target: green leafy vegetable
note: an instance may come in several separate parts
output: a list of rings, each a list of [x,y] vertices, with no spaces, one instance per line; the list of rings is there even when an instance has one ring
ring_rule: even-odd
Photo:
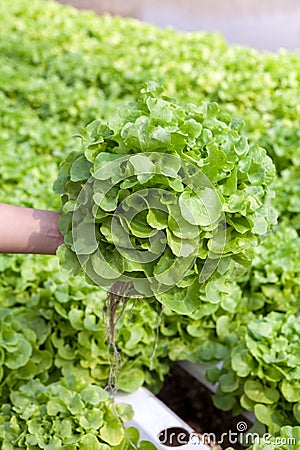
[[[209,280],[214,272],[214,291],[218,285],[217,280],[226,273],[218,267],[222,258],[234,257],[246,264],[253,257],[252,249],[274,221],[274,211],[266,202],[268,187],[275,171],[265,151],[257,146],[250,146],[245,138],[236,130],[234,121],[222,115],[216,103],[188,104],[183,108],[165,96],[161,87],[151,81],[142,90],[136,103],[118,111],[106,122],[94,121],[81,131],[82,152],[71,155],[63,162],[54,189],[62,195],[61,224],[69,224],[60,228],[70,244],[68,250],[60,250],[62,266],[77,271],[78,265],[76,258],[91,282],[113,290],[118,282],[131,284],[130,296],[153,296],[178,313],[192,313],[197,305],[197,298],[186,294],[185,279],[189,277],[188,286]],[[80,183],[75,208],[65,210],[65,205],[74,200],[72,180]],[[181,307],[181,302],[174,301],[172,287],[180,286],[178,294],[192,304]],[[235,264],[227,266],[227,276],[232,273]],[[213,300],[208,294],[209,301],[217,302],[217,294]],[[215,152],[222,154],[222,158],[215,158]],[[242,230],[240,226],[240,218],[244,219]],[[231,187],[224,189],[228,181]],[[216,260],[212,264],[207,260]]]
[[[133,146],[161,153],[160,178],[153,171],[153,162],[133,154],[126,179],[120,183],[119,196],[111,189],[105,197],[96,195],[94,213],[106,242],[111,240],[111,216],[115,207],[134,191],[154,184],[185,200],[181,210],[168,194],[129,224],[124,220],[118,230],[126,230],[138,237],[140,254],[151,249],[154,258],[166,245],[175,258],[188,258],[194,251],[194,240],[198,239],[198,262],[206,258],[207,253],[228,255],[218,265],[219,275],[198,289],[194,283],[196,268],[205,282],[215,269],[215,260],[209,260],[205,267],[194,267],[168,296],[163,292],[164,312],[160,314],[158,303],[132,302],[135,306],[120,324],[116,339],[124,365],[128,365],[137,378],[130,383],[133,389],[143,381],[157,392],[172,362],[178,359],[212,362],[223,360],[230,354],[230,368],[217,369],[209,373],[215,383],[221,375],[225,391],[218,397],[223,407],[254,410],[271,430],[280,428],[282,423],[300,423],[300,411],[297,380],[289,376],[298,368],[293,339],[299,332],[281,333],[269,321],[281,323],[281,319],[261,320],[272,311],[294,317],[299,312],[299,144],[299,87],[300,61],[297,53],[262,54],[251,49],[228,46],[220,35],[201,33],[180,33],[170,29],[163,30],[134,20],[77,11],[49,1],[31,0],[2,0],[0,7],[0,79],[1,201],[32,207],[58,210],[61,202],[51,189],[52,181],[59,195],[68,190],[69,200],[64,203],[60,224],[67,245],[59,249],[59,256],[68,270],[76,274],[82,270],[77,257],[69,248],[73,243],[70,226],[81,184],[81,177],[89,176],[92,165],[97,171],[121,157],[113,149],[120,144],[100,136],[105,130],[85,126],[96,117],[104,124],[109,120],[116,131],[125,123],[115,112],[123,107],[130,123],[119,137]],[[27,433],[28,445],[32,447],[49,432],[34,420],[34,411],[29,410],[25,421],[12,409],[10,393],[33,380],[42,386],[76,374],[91,384],[104,387],[108,379],[109,362],[101,313],[106,293],[86,284],[80,276],[71,277],[61,272],[55,260],[41,255],[6,255],[0,257],[0,327],[1,331],[0,356],[1,440],[4,429],[7,449],[24,448],[23,434]],[[203,211],[199,202],[193,216],[188,205],[194,204],[194,197],[179,177],[181,164],[169,158],[174,149],[184,149],[188,138],[188,161],[195,165],[195,145],[200,142],[209,179],[215,181],[221,200],[226,202],[226,246],[222,232],[211,238],[213,230],[203,224],[208,212],[212,215],[212,229],[218,219],[216,204]],[[132,112],[140,91],[148,79],[163,83],[167,95],[175,99],[178,110],[170,111],[170,100],[159,94],[144,105],[155,124],[151,130],[138,111],[136,117]],[[137,275],[144,269],[139,260],[128,259],[130,249],[123,233],[117,233],[119,249],[123,249],[122,261],[108,249],[110,267]],[[186,112],[188,103],[200,104],[207,101],[208,113],[186,119],[179,134],[164,125],[181,109]],[[257,403],[240,390],[247,380],[281,394],[278,403]],[[281,228],[271,232],[258,247],[256,236],[250,236],[249,230],[263,235],[269,226],[265,219],[271,213],[270,223],[276,221],[268,201],[278,210]],[[264,158],[261,147],[265,148],[276,166],[277,175],[272,186],[276,194],[274,199],[263,198],[262,178],[267,186],[274,175],[271,161]],[[69,420],[58,423],[50,448],[57,448],[70,432]],[[63,405],[50,397],[47,406],[50,424]],[[87,432],[80,442],[80,448],[96,446],[94,433]],[[293,435],[299,442],[298,426],[281,428],[284,438]],[[137,446],[139,438],[137,429],[125,429],[125,435]],[[85,153],[73,136],[79,125],[84,125],[81,134]],[[157,270],[158,276],[167,279],[169,258]],[[82,250],[95,251],[95,243],[84,239],[81,243]],[[246,275],[241,277],[239,268],[255,256]],[[261,401],[261,390],[255,391],[252,384],[246,392]],[[277,447],[275,442],[255,445],[257,450]],[[111,174],[113,184],[124,169]],[[90,415],[86,421],[94,426],[98,420]],[[74,389],[65,385],[63,399]],[[136,212],[139,203],[133,202],[127,207]],[[261,375],[257,368],[257,350],[260,354]],[[246,345],[245,338],[248,328],[251,351]],[[153,276],[154,267],[148,265],[147,276]],[[147,207],[146,198],[137,196],[140,203]],[[147,173],[131,174],[146,166]],[[108,450],[111,444],[101,443],[101,450]],[[60,179],[55,181],[61,160]],[[287,361],[280,361],[283,348]],[[238,395],[233,389],[239,381]],[[211,193],[206,185],[202,193]],[[164,159],[166,146],[171,149]],[[161,229],[167,236],[161,239]]]
[[[81,449],[86,448],[101,449],[122,444],[123,448],[139,448],[138,443],[133,447],[130,435],[125,432],[122,420],[132,418],[133,412],[129,405],[120,405],[116,414],[113,403],[107,392],[95,385],[89,384],[84,384],[82,380],[74,378],[69,381],[51,383],[46,386],[37,381],[31,381],[11,393],[11,399],[12,405],[4,404],[1,407],[2,418],[0,426],[0,437],[3,447],[9,448],[12,442],[19,448],[30,447],[49,449],[57,449],[62,448]]]
[[[296,406],[300,400],[299,369],[299,359],[298,344],[300,329],[300,317],[290,313],[286,315],[278,312],[272,312],[265,316],[251,321],[243,334],[239,331],[239,343],[237,347],[233,347],[230,353],[225,359],[221,370],[218,375],[218,387],[214,402],[223,409],[232,408],[233,404],[238,410],[238,399],[242,394],[241,405],[254,412],[258,420],[267,426],[272,434],[279,431],[283,425],[296,425],[300,422]],[[228,379],[233,380],[229,383],[233,388],[228,388]],[[225,395],[227,395],[227,403],[224,404]]]

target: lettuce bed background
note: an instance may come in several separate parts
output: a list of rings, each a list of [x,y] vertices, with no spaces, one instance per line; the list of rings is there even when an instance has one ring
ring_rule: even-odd
[[[158,304],[136,303],[125,316],[120,327],[117,344],[122,355],[119,388],[129,392],[144,384],[157,393],[173,361],[185,359],[208,362],[225,361],[222,370],[212,369],[209,374],[210,381],[220,381],[214,403],[221,408],[238,412],[241,408],[253,411],[272,434],[285,425],[297,426],[300,422],[299,352],[296,347],[300,332],[299,306],[300,264],[300,208],[299,149],[300,127],[300,62],[298,53],[261,54],[251,49],[228,46],[219,35],[164,30],[129,19],[102,17],[60,6],[49,1],[2,0],[0,7],[0,93],[1,201],[31,207],[59,210],[60,198],[52,192],[52,183],[57,177],[59,161],[81,144],[74,136],[79,127],[96,118],[108,118],[116,108],[136,98],[145,81],[152,80],[163,83],[168,94],[183,105],[187,102],[216,101],[222,110],[246,122],[244,133],[268,151],[277,168],[274,204],[279,213],[279,223],[257,250],[252,266],[243,278],[231,282],[217,304],[209,304],[198,316],[178,315],[166,308],[161,316]],[[118,413],[107,399],[98,393],[97,386],[105,387],[109,372],[109,365],[102,314],[104,293],[88,285],[80,278],[71,278],[61,271],[55,257],[41,256],[2,255],[0,259],[1,274],[0,345],[1,380],[0,393],[2,408],[0,423],[0,439],[3,448],[81,448],[133,448],[138,439],[136,431],[124,432],[122,420],[130,416],[129,412]],[[102,412],[102,423],[90,416],[89,423],[83,422],[78,409],[68,404],[74,398],[90,405],[97,404]],[[53,409],[55,383],[62,384],[64,404]],[[94,394],[81,393],[90,383],[94,386]],[[118,437],[111,441],[109,434]]]

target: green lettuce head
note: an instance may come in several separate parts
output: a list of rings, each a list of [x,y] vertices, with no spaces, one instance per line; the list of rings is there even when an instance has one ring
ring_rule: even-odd
[[[274,177],[274,167],[265,150],[249,143],[240,132],[243,122],[221,114],[216,103],[189,104],[181,107],[163,94],[163,87],[150,81],[141,91],[137,102],[117,111],[107,122],[94,121],[81,130],[82,150],[71,154],[62,163],[53,189],[62,196],[60,227],[66,242],[58,251],[62,265],[73,273],[84,271],[88,280],[115,295],[149,298],[154,297],[177,312],[190,314],[199,306],[200,300],[218,302],[220,292],[226,288],[226,280],[251,261],[254,249],[262,236],[276,220],[276,214],[268,203],[268,188]]]

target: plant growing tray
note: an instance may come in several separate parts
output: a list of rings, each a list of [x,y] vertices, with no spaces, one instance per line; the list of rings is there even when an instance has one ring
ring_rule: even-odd
[[[196,446],[189,438],[190,434],[195,434],[194,430],[181,419],[162,402],[158,399],[149,391],[145,388],[141,387],[132,394],[118,393],[115,398],[117,403],[124,402],[132,405],[134,412],[134,419],[126,423],[126,426],[134,426],[139,430],[141,440],[147,440],[151,442],[160,450],[172,447],[179,447],[183,450],[195,450],[195,446],[199,450],[209,450],[210,447],[200,442],[200,437]]]

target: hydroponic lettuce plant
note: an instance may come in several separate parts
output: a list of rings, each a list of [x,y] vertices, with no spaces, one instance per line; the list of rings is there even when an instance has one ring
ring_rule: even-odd
[[[37,310],[32,310],[28,308],[19,306],[20,307],[10,309],[0,308],[0,352],[1,356],[0,361],[0,397],[2,401],[6,401],[9,393],[8,388],[16,388],[28,380],[35,377],[46,382],[49,377],[48,371],[50,371],[53,361],[51,352],[44,345],[51,332],[51,327]]]
[[[202,302],[192,315],[183,317],[178,321],[178,315],[165,308],[161,326],[161,336],[166,335],[171,336],[168,344],[170,360],[185,359],[195,362],[215,362],[224,359],[232,347],[239,344],[241,335],[245,334],[245,328],[259,317],[265,316],[272,311],[298,314],[300,306],[299,276],[300,264],[300,241],[295,229],[282,226],[272,230],[255,250],[255,256],[246,274],[234,280],[227,281],[221,294],[219,303]]]
[[[0,435],[1,449],[12,450],[16,448],[55,450],[62,448],[66,450],[108,450],[112,448],[117,448],[127,450],[133,449],[154,450],[154,445],[147,441],[139,441],[139,431],[132,427],[124,429],[124,421],[130,420],[133,416],[132,406],[121,403],[116,406],[107,391],[96,385],[84,383],[82,380],[74,378],[63,380],[45,385],[38,381],[32,380],[11,393],[11,404],[1,404]]]
[[[297,314],[300,308],[300,241],[297,233],[295,229],[287,226],[276,227],[256,249],[256,253],[248,273],[238,281],[242,290],[243,302],[246,308],[243,312],[246,313],[246,309],[255,311],[259,314],[266,314],[271,311],[290,312]]]
[[[23,255],[15,255],[9,258],[2,254],[0,258],[0,296],[2,308],[0,308],[0,398],[2,403],[8,401],[9,393],[30,380],[37,379],[45,383],[76,374],[86,381],[105,387],[109,378],[110,366],[105,325],[102,312],[107,294],[104,290],[89,284],[80,277],[71,277],[59,267],[58,261],[43,255],[27,255],[27,259],[23,261]],[[171,364],[168,349],[169,337],[160,333],[157,343],[158,328],[162,320],[158,310],[159,304],[132,301],[130,301],[128,313],[120,319],[116,339],[116,344],[122,356],[119,366],[118,379],[118,388],[123,391],[132,392],[144,384],[153,391],[157,392],[161,387],[165,376],[168,372]]]
[[[281,313],[273,311],[266,316],[253,320],[245,327],[239,329],[239,342],[234,345],[224,360],[221,370],[215,367],[207,371],[207,377],[212,383],[219,382],[213,402],[220,408],[226,410],[233,409],[237,411],[241,409],[253,411],[258,421],[267,426],[268,430],[272,434],[279,431],[283,425],[298,425],[300,421],[300,398],[299,363],[300,316]]]
[[[300,227],[300,180],[299,163],[296,165],[291,165],[280,173],[281,176],[276,178],[273,187],[276,192],[276,196],[273,203],[279,213],[281,223],[283,227],[292,227],[296,229],[299,234]]]
[[[66,242],[58,251],[62,265],[74,274],[84,270],[88,280],[105,288],[117,297],[154,297],[177,312],[191,314],[199,305],[200,294],[208,301],[218,303],[226,276],[233,273],[234,268],[249,264],[260,237],[265,234],[276,219],[276,214],[268,202],[268,188],[274,176],[274,167],[265,150],[249,143],[239,132],[243,125],[241,121],[222,115],[216,103],[203,103],[197,106],[191,104],[181,107],[163,94],[163,88],[150,81],[141,92],[137,102],[117,111],[107,122],[94,121],[81,131],[82,150],[69,155],[61,165],[54,187],[55,192],[62,195],[60,227]]]

